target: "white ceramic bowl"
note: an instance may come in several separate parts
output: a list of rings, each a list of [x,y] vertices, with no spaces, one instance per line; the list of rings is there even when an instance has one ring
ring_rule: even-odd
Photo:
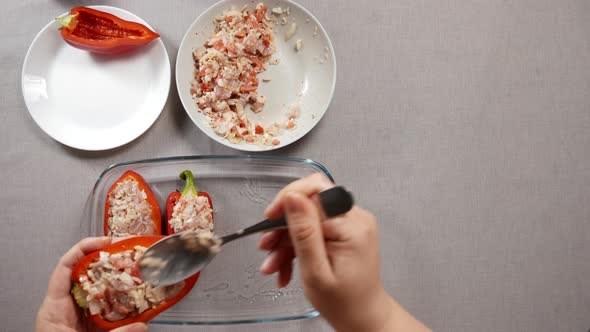
[[[243,151],[266,151],[282,147],[296,141],[310,131],[320,120],[329,106],[334,91],[336,79],[336,63],[333,47],[327,34],[317,19],[308,11],[299,4],[286,0],[275,0],[263,1],[270,12],[274,7],[290,8],[287,25],[276,24],[274,28],[276,55],[280,60],[279,65],[269,65],[266,71],[259,74],[259,78],[271,78],[269,83],[260,82],[259,94],[268,98],[263,111],[257,114],[248,110],[250,119],[271,123],[282,119],[284,109],[294,102],[299,102],[302,111],[296,121],[296,128],[284,131],[278,138],[281,143],[276,146],[261,146],[244,142],[235,144],[216,134],[207,124],[190,93],[190,86],[194,73],[194,62],[191,54],[195,48],[203,46],[206,41],[214,32],[214,17],[221,15],[223,11],[232,7],[240,9],[247,4],[249,10],[253,10],[258,2],[239,0],[225,0],[214,5],[201,14],[191,25],[184,36],[179,48],[176,64],[176,80],[179,96],[188,115],[195,124],[211,138],[224,145]],[[296,34],[287,42],[284,37],[285,30],[293,21],[297,24]],[[294,46],[297,39],[303,40],[303,48],[297,53]]]
[[[160,114],[167,99],[170,85],[170,64],[167,52],[162,41],[158,39],[139,49],[126,53],[113,56],[93,54],[73,47],[64,42],[58,29],[60,24],[52,20],[41,30],[32,43],[25,57],[22,73],[22,89],[25,102],[30,114],[39,127],[55,140],[74,148],[86,150],[102,150],[114,148],[130,142],[142,134],[153,124]],[[132,13],[115,7],[105,6],[89,6],[98,10],[108,12],[126,20],[135,21],[150,27],[147,23]]]

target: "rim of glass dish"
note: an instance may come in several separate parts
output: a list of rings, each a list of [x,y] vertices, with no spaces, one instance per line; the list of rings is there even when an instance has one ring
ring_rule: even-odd
[[[192,322],[170,321],[160,321],[156,319],[150,321],[150,324],[167,325],[233,325],[245,324],[260,323],[267,323],[288,321],[314,318],[320,316],[320,314],[317,310],[313,309],[311,311],[305,314],[299,315],[282,317],[272,318],[261,318],[259,319],[255,318],[251,319],[231,320],[224,321],[222,320],[218,321],[204,322]]]
[[[225,160],[232,159],[255,160],[278,161],[287,162],[302,163],[312,165],[318,168],[333,182],[335,182],[331,174],[325,166],[314,160],[306,158],[285,157],[256,155],[188,155],[186,156],[176,156],[146,159],[134,160],[116,163],[112,164],[102,171],[95,183],[93,190],[95,192],[105,175],[114,169],[135,164],[145,164],[161,162],[181,161],[202,160]],[[304,314],[290,316],[271,318],[256,318],[250,319],[228,320],[194,322],[186,321],[166,321],[154,319],[150,324],[171,325],[232,325],[256,323],[276,322],[314,318],[320,315],[318,311],[312,308],[312,310]]]
[[[328,169],[320,163],[314,160],[306,158],[285,157],[258,155],[186,155],[184,156],[174,156],[157,158],[143,159],[120,162],[112,164],[102,171],[95,183],[93,190],[94,191],[105,175],[112,170],[119,167],[132,165],[133,164],[143,164],[159,162],[179,161],[186,160],[224,159],[239,159],[262,160],[269,160],[293,162],[313,165],[317,167],[334,183],[334,179]]]

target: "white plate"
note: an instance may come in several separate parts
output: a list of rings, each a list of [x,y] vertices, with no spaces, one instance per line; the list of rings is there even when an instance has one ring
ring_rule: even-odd
[[[141,135],[155,122],[162,110],[168,95],[170,84],[170,64],[167,52],[162,41],[158,39],[134,51],[114,56],[98,55],[74,48],[64,42],[58,30],[59,23],[52,21],[41,30],[32,43],[25,57],[22,73],[22,87],[24,99],[31,116],[41,129],[54,139],[71,147],[86,150],[104,150],[120,146],[129,142]],[[130,12],[110,6],[90,6],[96,9],[111,13],[126,20],[135,21],[150,27],[145,21]]]
[[[336,80],[336,64],[334,52],[328,35],[316,18],[308,11],[300,5],[288,0],[274,0],[264,1],[269,11],[276,7],[290,7],[289,23],[285,25],[274,25],[275,44],[280,61],[279,65],[269,65],[267,70],[259,75],[260,78],[270,78],[271,82],[260,82],[259,94],[268,98],[263,110],[258,114],[248,111],[250,119],[259,120],[269,123],[282,119],[284,108],[298,100],[302,109],[295,129],[286,131],[278,138],[281,143],[276,146],[264,147],[253,144],[243,143],[234,144],[216,134],[206,123],[203,115],[199,110],[190,94],[190,83],[193,79],[194,63],[191,52],[196,48],[203,46],[206,41],[214,32],[213,18],[231,7],[241,9],[245,4],[249,4],[249,10],[253,10],[258,2],[239,0],[226,0],[215,4],[204,12],[193,22],[183,38],[178,53],[176,65],[176,82],[179,95],[186,112],[195,124],[211,138],[227,146],[243,151],[262,151],[280,148],[298,140],[311,130],[320,120],[327,109],[332,98]],[[284,33],[291,22],[297,23],[297,33],[288,41],[284,41]],[[294,46],[296,39],[302,39],[304,46],[301,51],[296,52]],[[317,36],[313,35],[317,26]]]

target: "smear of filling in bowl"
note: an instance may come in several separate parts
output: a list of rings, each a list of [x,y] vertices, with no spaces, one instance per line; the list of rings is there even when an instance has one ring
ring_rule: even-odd
[[[232,9],[215,18],[215,33],[207,41],[204,46],[194,50],[193,55],[195,63],[194,79],[191,84],[191,93],[198,107],[205,116],[207,124],[219,135],[234,143],[246,142],[261,145],[280,145],[278,137],[284,129],[295,128],[295,120],[299,113],[299,107],[295,104],[290,107],[283,121],[278,121],[270,124],[256,123],[249,118],[248,112],[262,112],[267,98],[258,94],[259,79],[258,74],[265,71],[270,58],[275,52],[272,24],[273,18],[268,16],[266,6],[260,2],[253,13],[245,8],[241,10]]]

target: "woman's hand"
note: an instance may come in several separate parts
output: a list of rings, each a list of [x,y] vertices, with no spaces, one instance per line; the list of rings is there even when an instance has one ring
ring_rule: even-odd
[[[261,272],[266,274],[279,273],[278,283],[281,288],[285,286],[291,281],[293,258],[298,256],[301,278],[306,296],[314,306],[331,324],[337,331],[429,331],[426,327],[408,313],[387,294],[382,285],[380,277],[380,264],[377,223],[375,217],[369,212],[357,206],[344,215],[329,219],[325,217],[315,194],[332,187],[332,182],[322,175],[316,174],[292,183],[283,189],[269,206],[265,213],[267,218],[275,218],[285,214],[288,222],[288,231],[284,230],[273,231],[265,234],[260,238],[259,248],[271,252],[260,268]]]
[[[45,298],[38,313],[36,321],[36,332],[55,331],[102,331],[92,326],[84,318],[70,293],[71,287],[71,271],[75,264],[83,257],[87,254],[107,246],[111,243],[111,238],[107,237],[99,237],[95,238],[87,238],[82,240],[70,249],[59,261],[53,272],[49,282],[47,293]],[[143,323],[136,323],[112,330],[118,332],[143,332],[147,331],[147,326]]]

